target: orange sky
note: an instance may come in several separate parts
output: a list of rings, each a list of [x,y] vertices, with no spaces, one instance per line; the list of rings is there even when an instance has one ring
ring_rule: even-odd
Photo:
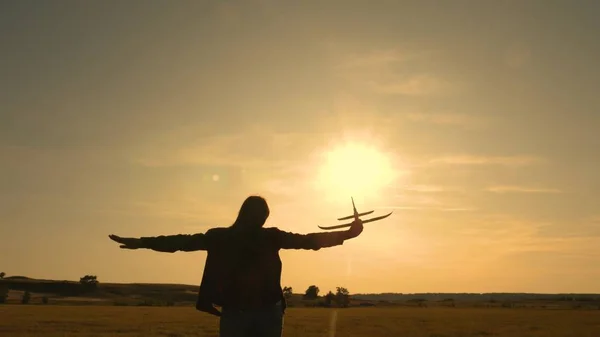
[[[200,283],[205,256],[204,252],[167,254],[148,251],[121,251],[106,235],[139,236],[202,232],[213,226],[230,226],[245,196],[259,193],[268,199],[273,213],[267,225],[304,234],[351,212],[350,195],[355,197],[359,211],[374,210],[377,215],[393,209],[395,215],[384,221],[366,225],[362,237],[322,251],[282,251],[284,266],[283,283],[299,291],[314,283],[324,291],[343,285],[352,292],[600,292],[598,261],[600,254],[599,170],[600,83],[598,2],[447,2],[333,1],[292,3],[264,1],[124,2],[69,3],[17,1],[0,5],[1,44],[0,69],[0,268],[9,275],[76,280],[84,274],[96,274],[101,282]]]

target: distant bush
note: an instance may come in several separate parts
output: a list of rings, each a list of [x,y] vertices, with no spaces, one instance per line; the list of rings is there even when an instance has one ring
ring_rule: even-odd
[[[293,292],[292,287],[287,287],[287,286],[283,288],[283,293],[285,298],[288,299],[292,297]]]
[[[339,308],[340,307],[344,308],[349,306],[350,300],[349,292],[346,288],[342,287],[338,287],[336,288],[335,301]]]
[[[97,279],[97,276],[93,275],[86,275],[80,278],[80,283],[86,291],[92,291],[96,289],[99,283]]]
[[[335,294],[333,292],[329,291],[325,296],[325,302],[327,306],[331,306],[333,302],[336,298]]]
[[[312,302],[303,302],[303,306],[306,307],[314,308],[315,307],[320,307],[319,302],[315,301],[310,301]]]
[[[331,307],[331,304],[326,302],[322,300],[318,301],[312,306],[318,307],[322,307],[327,308]]]
[[[28,304],[30,302],[31,298],[31,293],[29,291],[25,291],[22,297],[21,302],[23,304]]]
[[[7,286],[2,284],[0,284],[0,304],[6,303],[7,297],[8,299],[8,294],[9,290]]]
[[[304,295],[304,299],[309,299],[307,300],[313,299],[317,299],[320,291],[318,287],[315,285],[311,285],[306,291]]]
[[[49,301],[48,297],[44,296],[43,298],[42,296],[42,304],[48,304],[49,302]]]

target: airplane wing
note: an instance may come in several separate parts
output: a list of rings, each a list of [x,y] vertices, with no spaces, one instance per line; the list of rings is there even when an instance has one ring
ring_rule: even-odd
[[[354,218],[354,215],[350,215],[350,216],[343,217],[341,218],[336,219],[338,220],[345,220]],[[368,211],[363,213],[359,213],[358,216],[361,216],[370,214],[374,212],[374,210],[370,211]]]
[[[353,224],[351,223],[347,223],[345,224],[327,227],[319,226],[317,226],[321,229],[328,230],[349,227]],[[366,223],[381,220],[386,218],[390,216],[393,212],[393,211],[385,215],[376,217],[374,218],[363,220],[363,224]]]

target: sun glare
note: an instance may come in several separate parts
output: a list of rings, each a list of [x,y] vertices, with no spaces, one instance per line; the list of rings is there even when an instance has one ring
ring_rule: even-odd
[[[362,198],[369,198],[376,197],[383,192],[384,188],[393,182],[397,175],[390,157],[376,148],[363,143],[349,142],[324,152],[323,159],[316,182],[320,190],[326,193],[327,197],[346,201],[351,196]]]

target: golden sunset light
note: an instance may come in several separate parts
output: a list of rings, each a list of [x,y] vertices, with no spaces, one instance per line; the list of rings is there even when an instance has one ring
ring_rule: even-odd
[[[321,289],[319,300],[340,286],[353,294],[477,293],[600,294],[600,66],[600,1],[284,1],[259,0],[235,1],[45,1],[0,1],[0,269],[5,283],[23,279],[79,281],[86,274],[98,276],[99,284],[190,284],[193,297],[204,274],[209,248],[237,240],[203,241],[212,228],[236,228],[241,218],[272,240],[260,244],[280,253],[283,269],[272,273],[299,298],[313,284]],[[385,219],[343,228],[343,234],[317,235],[298,243],[278,231],[300,234],[333,232],[330,227],[354,222],[351,197],[362,220],[394,213]],[[195,237],[196,241],[146,248],[140,238],[173,237]],[[423,331],[423,336],[472,336],[475,332]],[[264,201],[245,213],[240,210],[249,196],[264,196]],[[12,304],[28,289],[11,285]],[[111,303],[121,289],[102,292],[104,303]],[[446,304],[451,296],[440,296],[429,303]],[[353,320],[340,310],[340,323]],[[32,298],[41,303],[45,293],[34,293]],[[402,306],[418,305],[404,297]],[[499,328],[485,333],[501,336]],[[275,254],[268,263],[279,265]]]
[[[217,336],[224,337],[411,336],[600,337],[600,229],[600,1],[346,0],[300,1],[250,0],[128,1],[2,0],[0,12],[0,336]]]
[[[391,159],[384,153],[368,143],[354,142],[345,142],[325,151],[322,156],[322,161],[315,183],[323,193],[323,197],[338,201],[347,200],[351,196],[356,196],[360,198],[373,198],[381,195],[395,180],[399,171],[394,167]]]

